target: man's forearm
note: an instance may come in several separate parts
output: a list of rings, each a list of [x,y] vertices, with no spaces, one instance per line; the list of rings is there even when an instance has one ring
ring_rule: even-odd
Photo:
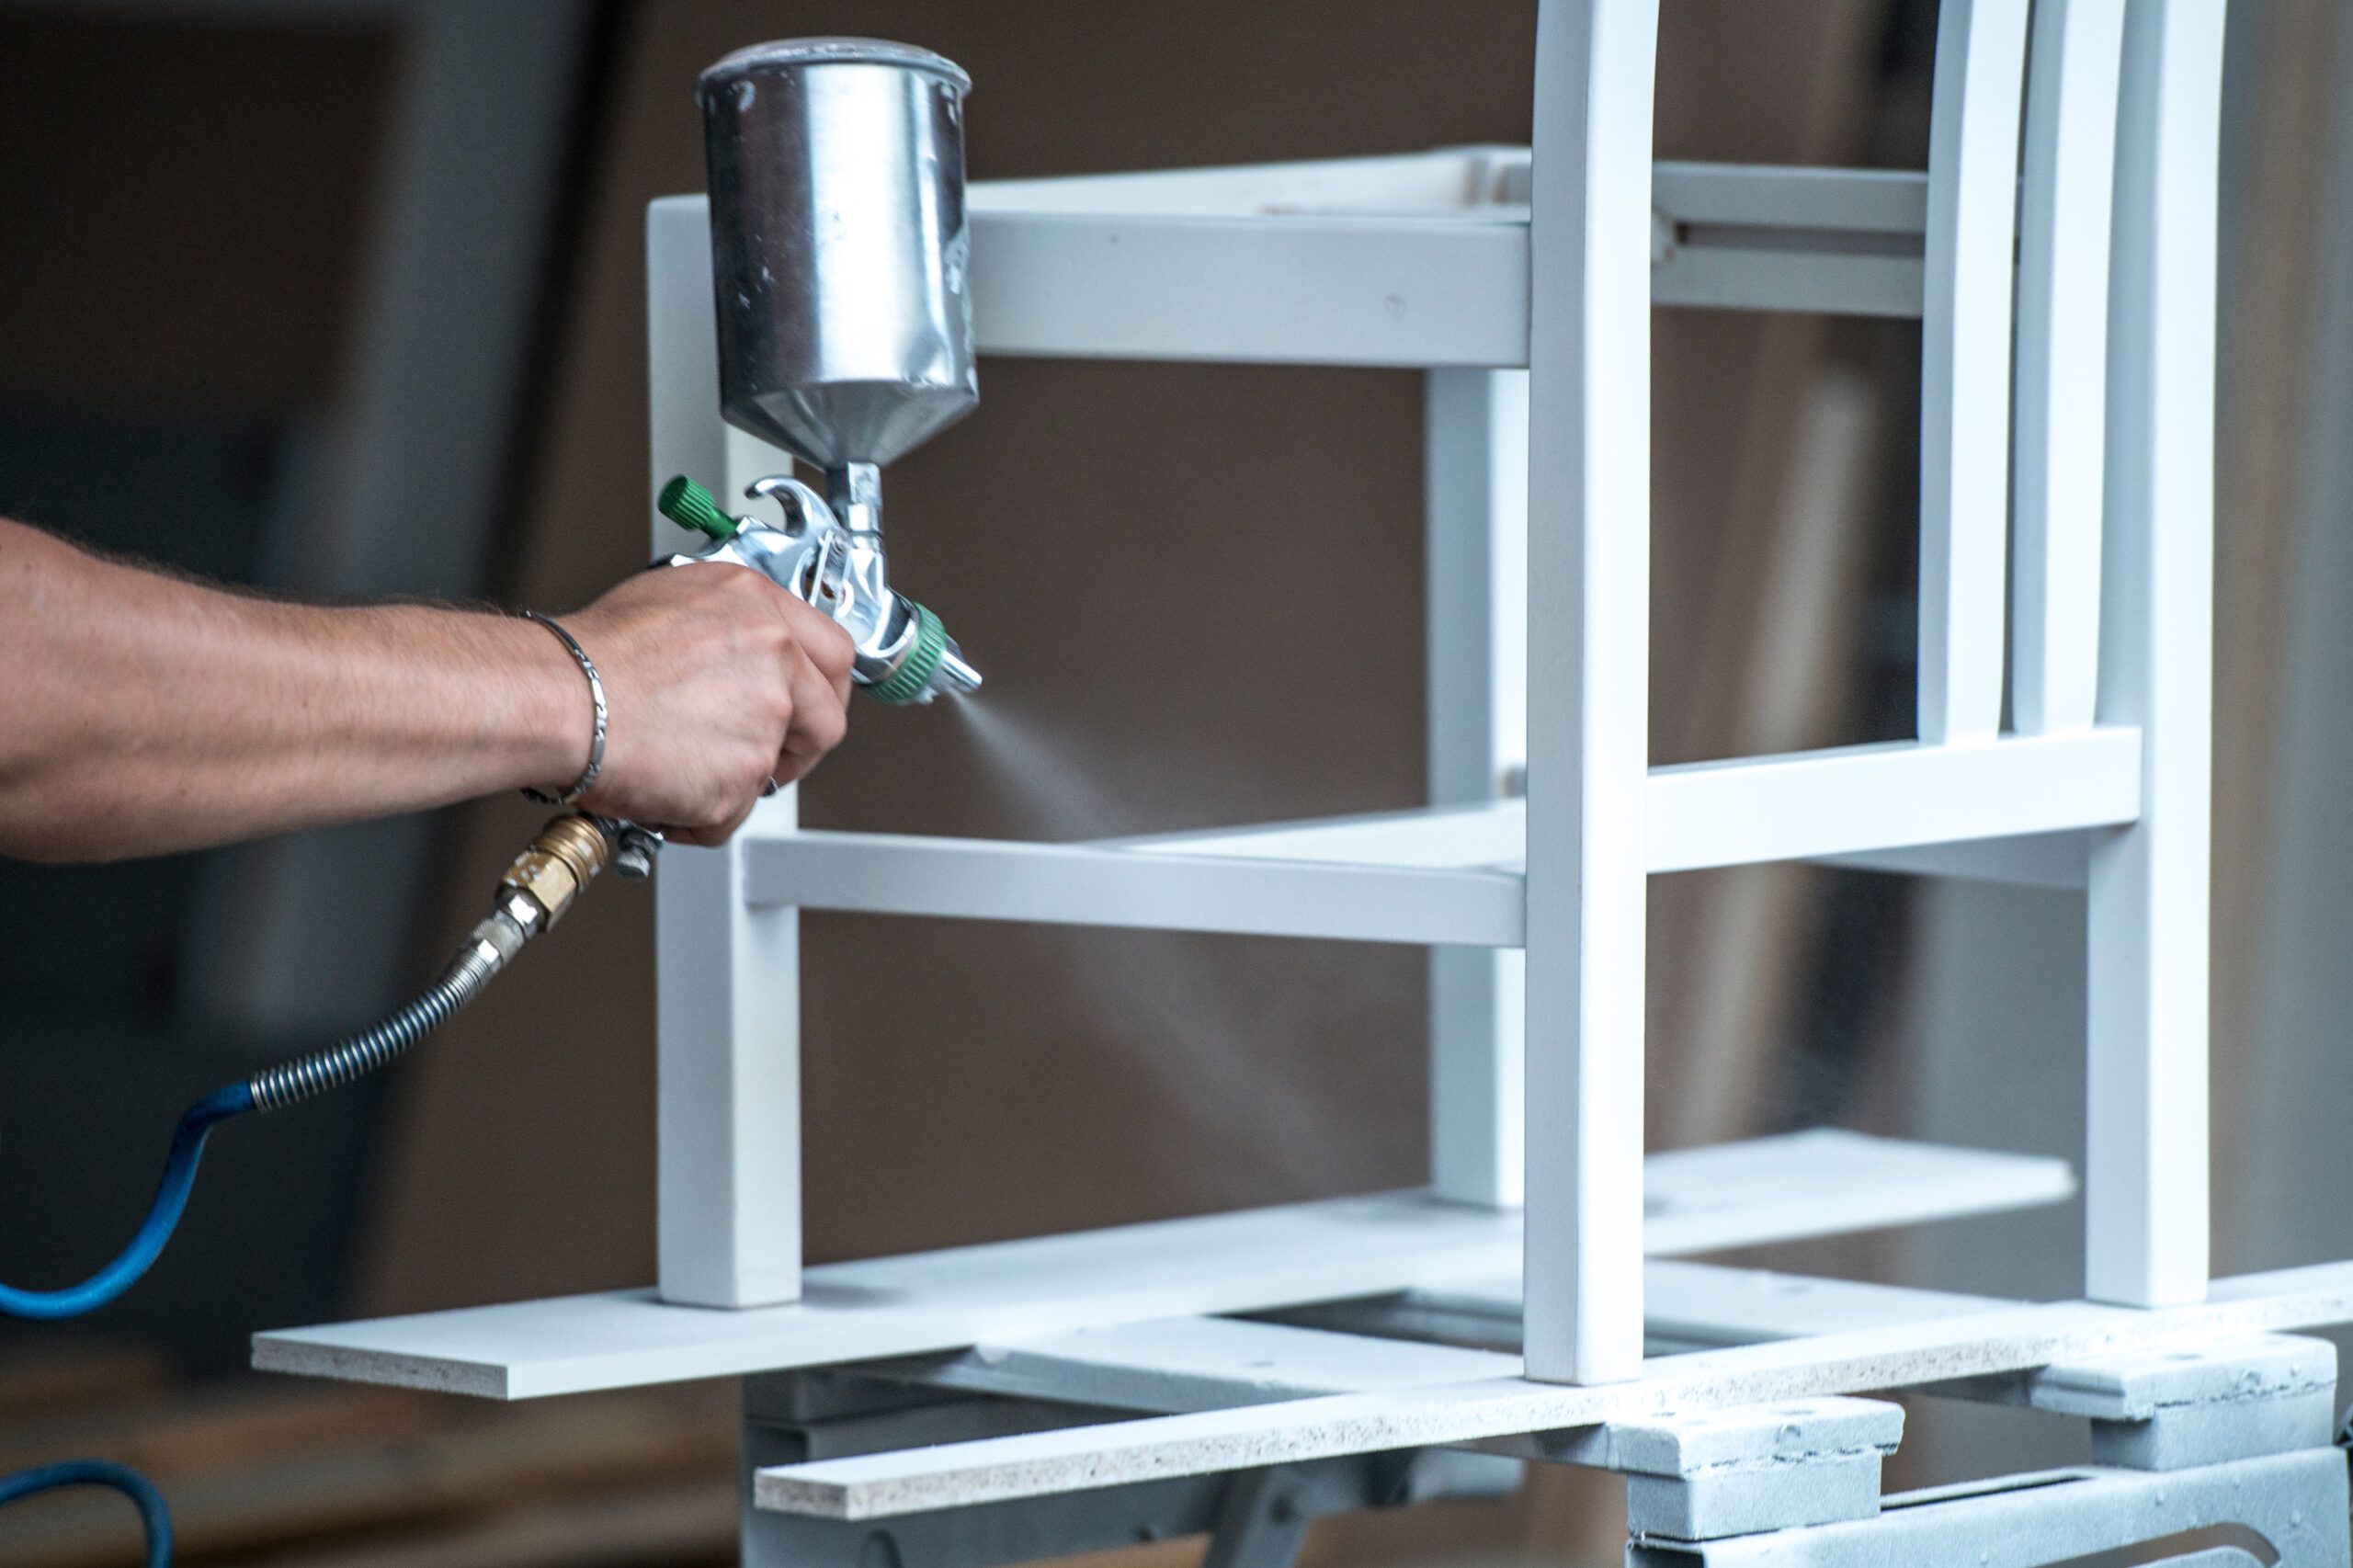
[[[430,807],[530,783],[562,786],[585,762],[591,723],[585,681],[561,646],[540,627],[500,617],[409,605],[329,609],[238,596],[94,558],[32,529],[0,521],[0,853],[41,859],[88,859],[147,854]]]

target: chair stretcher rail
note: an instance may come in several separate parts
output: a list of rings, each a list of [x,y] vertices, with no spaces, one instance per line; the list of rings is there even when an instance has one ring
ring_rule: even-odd
[[[1508,802],[1076,845],[803,831],[782,831],[751,845],[745,888],[748,903],[857,912],[1446,945],[1516,947],[1524,937],[1519,862],[1525,839],[1525,804]],[[2140,803],[2139,732],[2114,728],[1948,748],[1900,743],[1652,769],[1647,800],[1648,869],[1654,874],[1765,861],[1862,856],[1979,841],[2010,841],[2131,822]],[[2050,862],[2045,880],[2064,881],[2066,847],[2037,842],[2016,875]]]

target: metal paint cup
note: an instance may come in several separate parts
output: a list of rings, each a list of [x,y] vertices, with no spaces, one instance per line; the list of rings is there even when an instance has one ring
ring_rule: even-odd
[[[962,106],[970,80],[952,62],[912,46],[868,40],[818,39],[765,44],[729,55],[700,75],[697,97],[704,111],[722,410],[727,421],[827,471],[889,462],[970,412],[978,400],[967,267]]]

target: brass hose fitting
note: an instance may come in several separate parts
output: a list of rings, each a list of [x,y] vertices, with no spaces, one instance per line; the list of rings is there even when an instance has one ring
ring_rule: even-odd
[[[584,813],[569,812],[551,818],[502,876],[501,889],[525,895],[539,907],[540,930],[553,926],[581,892],[612,860],[615,842]]]

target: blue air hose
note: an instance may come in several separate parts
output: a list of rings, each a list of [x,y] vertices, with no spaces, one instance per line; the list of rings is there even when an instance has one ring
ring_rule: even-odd
[[[173,1542],[171,1517],[161,1494],[146,1478],[125,1466],[111,1461],[92,1460],[52,1463],[0,1478],[0,1506],[39,1494],[72,1486],[91,1485],[113,1488],[127,1496],[139,1511],[145,1536],[147,1568],[170,1568]],[[195,1137],[200,1146],[201,1131]]]
[[[0,1285],[0,1314],[23,1319],[60,1319],[80,1315],[118,1298],[147,1271],[168,1241],[186,1206],[206,1142],[214,1125],[256,1108],[251,1084],[240,1083],[214,1091],[188,1108],[180,1119],[170,1146],[163,1175],[147,1215],[129,1245],[115,1258],[81,1284],[47,1291],[26,1290]]]
[[[236,1116],[299,1104],[375,1070],[404,1052],[472,1001],[532,937],[548,928],[612,856],[614,843],[633,829],[572,812],[551,820],[502,879],[499,905],[473,931],[438,983],[372,1028],[213,1092],[188,1108],[178,1122],[150,1210],[128,1247],[80,1285],[42,1291],[0,1286],[0,1316],[48,1321],[76,1316],[115,1301],[145,1274],[168,1242],[186,1207],[206,1142],[213,1127]],[[73,1484],[108,1486],[124,1493],[139,1509],[146,1531],[148,1568],[169,1568],[173,1539],[168,1510],[154,1486],[137,1472],[110,1460],[83,1460],[51,1464],[0,1478],[0,1505]],[[636,876],[650,870],[650,848],[635,845]]]
[[[378,1024],[333,1046],[261,1072],[244,1082],[222,1087],[195,1103],[182,1116],[172,1141],[161,1180],[145,1219],[123,1252],[81,1284],[46,1291],[0,1286],[0,1316],[48,1320],[78,1316],[118,1299],[152,1267],[181,1218],[209,1133],[221,1122],[251,1111],[277,1109],[309,1099],[363,1075],[399,1056],[471,1001],[530,935],[516,918],[501,912],[484,922],[437,984]]]

